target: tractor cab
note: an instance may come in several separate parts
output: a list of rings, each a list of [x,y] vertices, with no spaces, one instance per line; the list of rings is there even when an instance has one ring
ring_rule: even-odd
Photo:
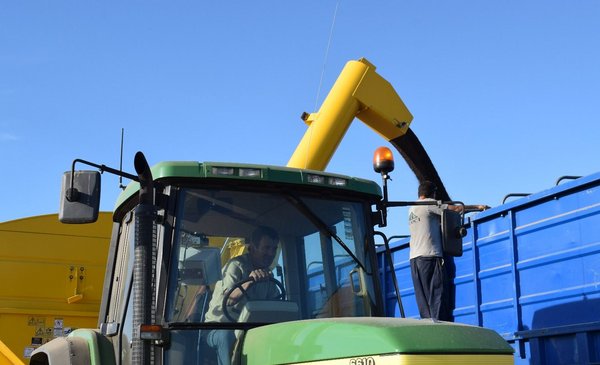
[[[154,344],[154,357],[166,364],[215,364],[219,346],[209,341],[217,333],[235,339],[229,355],[235,358],[235,344],[241,342],[246,331],[267,324],[289,321],[338,317],[383,316],[381,294],[378,290],[375,247],[373,241],[371,214],[372,206],[381,198],[379,185],[368,181],[337,175],[286,168],[219,164],[177,163],[177,173],[171,163],[166,163],[153,168],[156,189],[155,204],[157,209],[153,235],[152,322],[161,325]],[[115,212],[115,218],[119,233],[112,246],[106,284],[110,289],[104,294],[100,326],[120,351],[114,355],[127,360],[134,336],[133,329],[132,272],[135,253],[136,211],[135,183],[123,193]],[[222,274],[228,270],[251,270],[243,267],[227,268],[233,262],[249,262],[252,235],[260,226],[276,233],[276,247],[270,263],[266,264],[270,279],[252,284],[269,295],[257,294],[248,289],[234,306],[227,303],[232,291],[242,286],[244,281],[234,283]],[[247,280],[247,273],[238,275]]]

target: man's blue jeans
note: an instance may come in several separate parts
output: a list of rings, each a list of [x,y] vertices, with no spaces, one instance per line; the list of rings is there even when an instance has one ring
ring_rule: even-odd
[[[216,351],[218,360],[218,365],[231,365],[231,354],[235,340],[235,335],[233,330],[211,330],[208,334],[206,338],[207,344]]]

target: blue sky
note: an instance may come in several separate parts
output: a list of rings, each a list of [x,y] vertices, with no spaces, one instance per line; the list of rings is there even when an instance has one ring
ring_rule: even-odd
[[[61,175],[76,157],[118,168],[121,128],[125,128],[124,169],[133,171],[133,154],[141,149],[151,164],[166,160],[230,161],[285,165],[306,129],[300,117],[302,111],[315,112],[347,60],[366,57],[394,87],[414,116],[412,128],[428,151],[452,198],[470,204],[498,205],[508,192],[536,192],[551,187],[560,175],[586,175],[600,171],[598,137],[600,129],[600,1],[594,1],[328,1],[242,1],[220,2],[188,1],[5,1],[0,2],[0,145],[2,179],[0,221],[57,212]],[[372,171],[372,151],[386,142],[356,119],[326,170],[380,181]],[[411,200],[416,198],[416,180],[399,159],[390,190],[392,199]],[[101,209],[111,211],[118,192],[118,179],[105,174]],[[405,233],[403,212],[396,214],[390,223],[394,233]]]

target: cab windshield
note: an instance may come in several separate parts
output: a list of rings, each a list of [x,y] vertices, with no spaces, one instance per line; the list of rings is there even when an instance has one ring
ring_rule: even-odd
[[[371,238],[367,238],[366,215],[370,207],[365,202],[327,199],[318,196],[211,189],[181,189],[178,198],[178,209],[174,233],[172,257],[165,318],[169,323],[268,323],[292,320],[330,317],[369,316],[374,314],[376,305],[372,264],[368,258],[365,243]],[[250,284],[236,302],[228,297],[240,282],[248,279],[248,273],[262,266],[270,277]],[[265,263],[256,258],[264,248],[252,237],[269,231],[268,240],[275,242]]]

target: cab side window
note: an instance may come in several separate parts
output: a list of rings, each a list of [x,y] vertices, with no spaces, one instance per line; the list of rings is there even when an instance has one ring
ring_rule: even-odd
[[[115,348],[117,358],[121,358],[127,362],[131,352],[132,327],[131,320],[131,308],[128,308],[129,297],[131,292],[133,269],[135,229],[135,219],[133,219],[133,213],[129,213],[124,217],[119,239],[111,291],[108,317],[107,322],[117,324],[119,329],[118,342],[120,343]]]

